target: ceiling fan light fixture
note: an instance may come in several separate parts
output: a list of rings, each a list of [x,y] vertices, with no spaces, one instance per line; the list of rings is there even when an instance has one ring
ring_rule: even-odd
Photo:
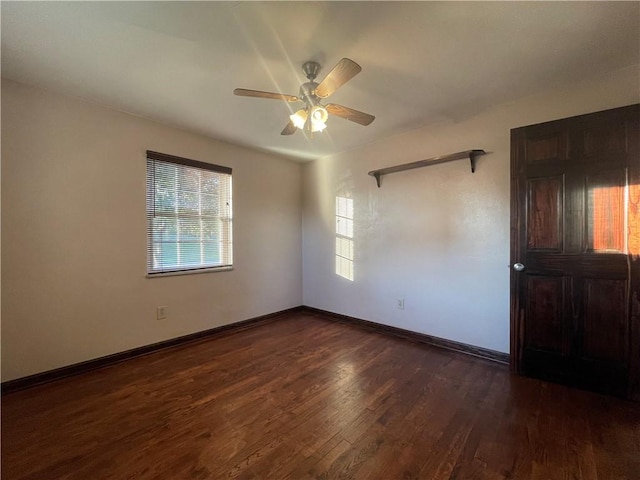
[[[323,106],[317,105],[312,108],[310,112],[311,128],[311,132],[322,132],[326,127],[326,122],[328,118],[328,112]]]
[[[324,122],[312,119],[311,122],[311,131],[315,133],[317,132],[321,132],[326,128],[326,124]]]
[[[290,118],[292,122],[297,128],[302,129],[303,129],[306,123],[308,115],[306,111],[302,109],[294,113],[295,114],[290,115]]]
[[[327,123],[326,122],[328,118],[328,113],[326,109],[322,106],[320,105],[315,105],[311,110],[311,117],[312,121],[316,121],[318,122]]]

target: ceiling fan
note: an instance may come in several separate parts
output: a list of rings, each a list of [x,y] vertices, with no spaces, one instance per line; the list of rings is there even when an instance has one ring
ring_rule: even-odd
[[[321,102],[361,71],[361,67],[351,59],[342,58],[319,84],[314,81],[320,68],[319,63],[312,61],[308,61],[303,64],[302,69],[309,81],[300,86],[299,96],[236,88],[233,94],[241,96],[283,100],[289,102],[303,102],[305,106],[290,116],[290,120],[282,131],[280,135],[292,135],[297,129],[304,130],[310,133],[322,132],[326,127],[327,115],[334,115],[365,126],[369,125],[375,118],[374,116],[351,108],[336,104],[325,104]]]

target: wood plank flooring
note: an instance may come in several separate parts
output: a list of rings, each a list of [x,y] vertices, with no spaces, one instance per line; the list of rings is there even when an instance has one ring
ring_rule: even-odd
[[[586,479],[640,480],[640,405],[537,380],[512,376],[506,366],[330,321],[318,315],[294,313],[248,330],[157,353],[58,382],[6,395],[2,399],[2,476],[3,480],[84,479],[370,479]]]

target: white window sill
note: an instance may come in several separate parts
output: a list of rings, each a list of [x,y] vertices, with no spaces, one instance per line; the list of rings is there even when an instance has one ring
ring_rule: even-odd
[[[197,274],[217,272],[224,272],[234,270],[233,266],[227,266],[225,267],[215,267],[198,269],[190,270],[185,270],[168,272],[147,274],[145,278],[152,278],[172,276]]]

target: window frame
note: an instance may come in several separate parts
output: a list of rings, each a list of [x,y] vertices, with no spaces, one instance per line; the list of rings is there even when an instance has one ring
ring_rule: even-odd
[[[233,225],[232,204],[232,168],[162,153],[153,151],[147,149],[146,154],[146,240],[147,244],[146,277],[153,278],[167,276],[226,271],[233,270],[233,240],[232,229]],[[228,175],[228,196],[221,200],[225,202],[228,208],[227,214],[220,214],[216,217],[222,222],[227,222],[226,230],[228,238],[222,242],[221,248],[228,249],[222,254],[223,260],[222,265],[210,265],[202,264],[191,266],[186,265],[153,269],[154,242],[153,219],[158,217],[155,212],[155,196],[156,192],[155,169],[151,171],[151,166],[155,166],[156,162],[175,165],[179,167],[186,167]],[[175,217],[178,222],[181,218],[185,219],[202,218],[202,214],[196,216],[190,215],[179,215],[177,211]],[[181,191],[177,190],[176,195]]]

